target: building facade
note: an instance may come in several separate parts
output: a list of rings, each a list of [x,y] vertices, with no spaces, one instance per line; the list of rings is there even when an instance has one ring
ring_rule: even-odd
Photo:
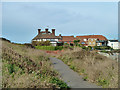
[[[68,45],[74,44],[74,40],[76,40],[74,36],[62,36],[60,33],[58,37],[59,37],[59,38],[58,42],[61,43],[65,43],[70,44]]]
[[[80,40],[80,43],[78,44],[81,44],[85,46],[107,46],[107,40],[108,42],[107,38],[102,35],[87,35],[85,36],[76,36],[76,38]]]
[[[55,36],[55,29],[52,29],[52,34],[49,30],[48,32],[48,28],[46,28],[45,31],[41,31],[41,29],[38,29],[38,34],[34,39],[33,37],[32,41],[50,41],[51,45],[53,46],[57,46],[57,44],[59,37]]]
[[[55,33],[55,29],[52,29],[52,32],[48,31],[48,28],[46,28],[45,31],[41,31],[41,29],[38,29],[38,33],[37,36],[32,39],[32,41],[39,41],[37,42],[44,41],[50,41],[50,42],[52,46],[63,45],[65,43],[70,44],[68,45],[73,45],[74,44],[74,40],[80,40],[79,44],[81,44],[85,46],[107,46],[107,40],[108,42],[107,38],[102,35],[93,35],[79,36],[73,37],[75,36],[62,36],[60,33],[59,36],[56,36]]]
[[[109,46],[114,49],[120,49],[120,42],[117,40],[108,40],[108,46]]]

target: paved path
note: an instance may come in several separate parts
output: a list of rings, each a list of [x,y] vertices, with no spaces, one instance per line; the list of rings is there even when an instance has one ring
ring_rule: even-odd
[[[60,60],[55,58],[52,58],[51,56],[50,60],[51,60],[53,64],[55,69],[59,72],[65,83],[66,82],[68,85],[69,86],[72,88],[102,88],[92,83],[87,82],[89,81],[84,81],[82,78],[82,76],[79,76],[78,73],[77,73],[72,70],[65,64],[63,64],[65,63]]]

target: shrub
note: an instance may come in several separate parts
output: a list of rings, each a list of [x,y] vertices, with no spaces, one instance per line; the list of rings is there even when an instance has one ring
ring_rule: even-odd
[[[94,49],[99,50],[104,50],[109,49],[107,50],[113,49],[109,46],[94,46]]]
[[[35,48],[43,50],[62,50],[63,48],[63,46],[35,46]]]
[[[63,46],[57,46],[56,45],[55,50],[62,50],[63,48]]]
[[[35,46],[50,46],[50,44],[51,46],[50,41],[32,41],[32,45]]]
[[[100,79],[98,79],[98,84],[102,86],[107,85],[109,85],[109,82],[107,80],[103,79],[98,78]]]
[[[81,41],[80,40],[74,40],[74,44],[77,46],[80,44],[77,44]]]
[[[83,45],[82,49],[86,49],[85,45],[84,47]]]
[[[89,76],[86,76],[82,79],[85,81],[87,81],[88,77]]]
[[[87,47],[89,48],[87,49],[92,50],[92,47],[90,46]]]
[[[50,82],[51,83],[56,84],[61,88],[70,88],[68,85],[61,80],[60,81],[57,77],[55,78],[53,77]]]
[[[14,67],[13,63],[12,65],[11,63],[8,67],[9,72],[11,75],[14,71],[15,73]]]

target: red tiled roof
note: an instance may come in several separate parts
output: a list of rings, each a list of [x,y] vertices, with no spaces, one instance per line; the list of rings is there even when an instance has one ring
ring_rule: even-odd
[[[87,38],[85,39],[92,38],[96,38],[100,40],[107,40],[107,38],[105,36],[101,35],[88,35],[84,36],[76,36],[76,38],[81,39]]]
[[[59,42],[63,42],[61,41],[66,42],[71,41],[72,42],[77,39],[74,38],[74,36],[62,36],[62,39],[59,39]],[[59,37],[59,36],[58,35],[58,37]]]

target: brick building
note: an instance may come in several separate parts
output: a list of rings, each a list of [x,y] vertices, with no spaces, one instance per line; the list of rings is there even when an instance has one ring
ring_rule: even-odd
[[[53,45],[52,46],[62,45],[63,43],[67,43],[71,45],[72,44],[73,45],[74,44],[74,40],[80,40],[79,44],[81,44],[85,46],[107,46],[107,42],[108,42],[107,38],[102,35],[93,35],[79,36],[73,37],[75,36],[62,36],[60,33],[59,36],[56,36],[55,33],[55,28],[54,30],[53,28],[51,33],[47,27],[45,30],[46,31],[41,31],[41,29],[38,29],[38,33],[37,36],[32,39],[32,41],[48,41],[46,40],[51,41],[49,42]]]
[[[108,42],[107,38],[102,35],[87,35],[85,36],[76,36],[76,38],[80,40],[80,43],[78,44],[82,44],[86,46],[107,46],[107,40]]]

